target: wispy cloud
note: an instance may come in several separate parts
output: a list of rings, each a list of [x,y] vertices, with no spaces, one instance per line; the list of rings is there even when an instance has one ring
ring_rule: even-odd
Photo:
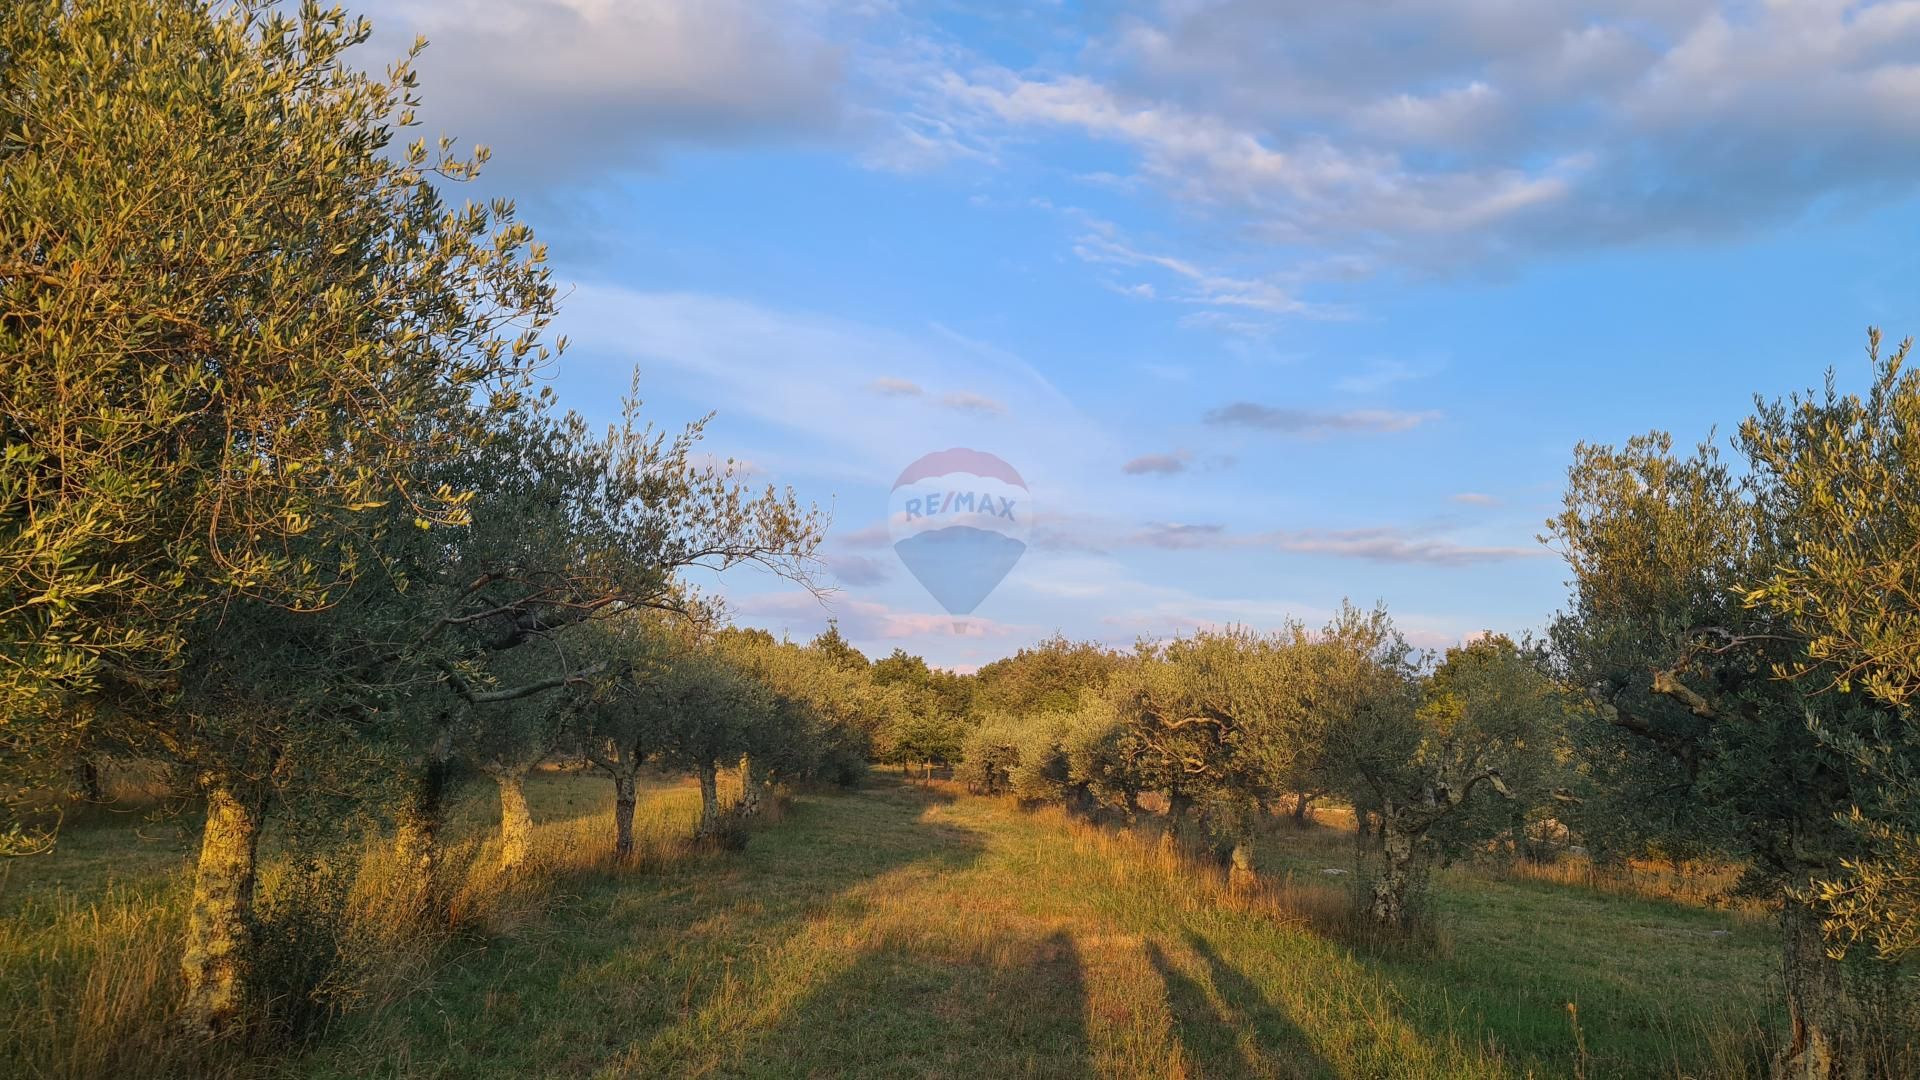
[[[1226,526],[1214,523],[1149,522],[1129,538],[1132,543],[1149,547],[1173,549],[1213,546],[1219,546],[1226,537]]]
[[[1581,5],[1444,0],[1428,4],[1343,5],[1180,3],[1140,5],[1105,33],[1054,54],[1063,59],[1014,70],[979,56],[950,56],[913,104],[973,142],[995,140],[1010,153],[1057,154],[1056,168],[1075,169],[1080,138],[1116,146],[1129,159],[1091,178],[1123,196],[1155,192],[1195,217],[1224,224],[1277,269],[1320,277],[1335,265],[1421,272],[1506,263],[1557,250],[1606,248],[1648,240],[1710,238],[1776,225],[1832,197],[1879,203],[1906,197],[1920,181],[1920,125],[1912,104],[1920,90],[1920,9],[1908,0],[1750,4],[1735,0],[1605,0]]]
[[[912,397],[921,395],[925,392],[920,385],[910,380],[887,376],[881,376],[868,383],[868,390],[887,396]]]
[[[1299,531],[1268,534],[1267,542],[1279,550],[1310,554],[1323,554],[1381,562],[1454,567],[1489,562],[1542,557],[1550,553],[1539,547],[1497,546],[1462,544],[1441,537],[1408,535],[1392,528]]]
[[[1332,529],[1276,530],[1244,534],[1232,533],[1221,524],[1150,523],[1126,537],[1128,545],[1170,550],[1266,549],[1301,554],[1324,555],[1386,563],[1457,567],[1489,562],[1541,557],[1549,553],[1539,547],[1464,544],[1439,535],[1422,535],[1391,527]]]
[[[863,483],[889,482],[909,461],[932,449],[975,444],[981,437],[982,419],[1011,414],[1008,403],[1017,402],[1022,424],[994,424],[994,452],[1018,464],[1030,482],[1050,471],[1106,473],[1121,455],[1111,435],[1019,355],[942,332],[914,336],[855,322],[766,307],[729,297],[682,293],[655,293],[585,282],[571,293],[560,326],[582,349],[643,364],[648,380],[719,405],[724,423],[748,417],[804,445],[807,460],[784,462],[781,476],[809,474]],[[921,395],[900,395],[898,408],[874,408],[879,379],[921,386]]]
[[[979,394],[965,391],[954,391],[943,394],[938,401],[943,407],[955,411],[983,415],[998,416],[1007,414],[1007,406],[999,400]]]
[[[836,621],[845,635],[854,640],[902,641],[930,637],[985,637],[1000,638],[1034,633],[1036,628],[971,615],[961,616],[901,610],[877,601],[840,599],[822,600],[804,592],[750,594],[732,599],[731,610],[768,629],[793,631],[796,635],[810,635],[824,629],[829,619]]]
[[[1338,411],[1323,411],[1286,407],[1276,407],[1241,401],[1210,410],[1205,416],[1205,422],[1217,426],[1240,427],[1297,435],[1324,435],[1334,433],[1385,433],[1406,431],[1438,418],[1440,414],[1431,410],[1415,412],[1373,409]]]
[[[1492,507],[1500,504],[1500,500],[1492,495],[1475,492],[1462,492],[1450,496],[1451,501],[1462,504],[1483,507]]]
[[[875,549],[888,547],[892,542],[885,522],[881,521],[850,531],[836,533],[829,539],[833,542],[845,547],[860,549]]]
[[[1184,286],[1167,297],[1178,302],[1218,308],[1241,309],[1273,315],[1294,315],[1329,317],[1339,314],[1333,309],[1299,300],[1282,281],[1271,278],[1234,276],[1213,271],[1182,258],[1138,250],[1119,239],[1114,225],[1088,218],[1091,230],[1074,243],[1073,252],[1083,261],[1094,264],[1136,268],[1154,268],[1165,272]],[[1150,299],[1160,295],[1151,283],[1120,288],[1136,296]]]
[[[1122,465],[1121,470],[1126,475],[1175,475],[1186,471],[1189,466],[1190,455],[1183,451],[1172,453],[1148,454],[1130,459]]]

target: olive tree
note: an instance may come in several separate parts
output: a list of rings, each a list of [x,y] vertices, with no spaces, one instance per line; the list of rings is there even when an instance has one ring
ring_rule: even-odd
[[[861,683],[864,669],[843,669],[823,653],[778,640],[762,630],[730,629],[715,636],[714,648],[733,669],[758,682],[767,696],[765,709],[750,715],[738,768],[742,794],[735,812],[744,820],[760,815],[777,783],[816,776],[837,742],[840,710],[856,710],[861,706],[847,699]]]
[[[1063,745],[1071,782],[1082,787],[1096,803],[1122,812],[1130,819],[1139,812],[1139,796],[1149,785],[1141,767],[1145,747],[1121,718],[1107,692],[1082,691],[1080,705],[1071,718]]]
[[[411,125],[415,80],[407,61],[374,78],[347,66],[343,54],[369,34],[367,23],[308,8],[296,17],[243,4],[221,9],[157,0],[24,0],[0,12],[0,127],[8,132],[0,172],[0,351],[10,358],[0,376],[0,640],[0,716],[48,718],[49,705],[108,680],[164,688],[180,666],[187,632],[207,610],[245,597],[296,610],[324,609],[367,564],[323,538],[336,529],[373,528],[379,507],[405,503],[409,519],[432,527],[465,521],[468,492],[430,482],[433,465],[464,452],[488,417],[487,398],[510,402],[529,368],[546,355],[538,339],[555,303],[540,249],[507,204],[445,206],[430,179],[467,177],[485,153],[464,160],[420,142],[392,151],[395,129]]]
[[[1236,884],[1251,883],[1254,873],[1253,833],[1261,804],[1273,797],[1299,757],[1312,752],[1314,715],[1305,696],[1301,664],[1304,628],[1292,623],[1277,633],[1259,634],[1243,629],[1207,632],[1161,644],[1141,644],[1135,661],[1115,675],[1114,700],[1149,775],[1158,776],[1169,792],[1170,826],[1190,807],[1195,807],[1210,839],[1226,854]]]
[[[1657,756],[1665,788],[1703,814],[1738,822],[1725,841],[1747,864],[1746,889],[1782,901],[1784,982],[1792,1032],[1774,1064],[1777,1075],[1828,1078],[1855,1070],[1866,1024],[1822,923],[1847,936],[1898,926],[1870,883],[1899,847],[1882,842],[1912,828],[1912,803],[1899,793],[1915,762],[1899,657],[1909,539],[1905,487],[1914,455],[1910,424],[1920,392],[1902,366],[1905,350],[1875,362],[1873,388],[1865,398],[1828,391],[1762,407],[1741,431],[1750,468],[1738,474],[1709,446],[1679,458],[1666,435],[1639,436],[1620,448],[1581,446],[1571,470],[1565,511],[1548,524],[1574,572],[1574,602],[1554,625],[1554,643],[1569,680],[1587,691],[1616,739],[1635,741]]]
[[[1775,672],[1803,684],[1847,694],[1858,702],[1854,709],[1808,712],[1812,738],[1858,770],[1840,821],[1855,841],[1853,849],[1817,871],[1809,894],[1820,906],[1831,945],[1841,948],[1867,940],[1889,961],[1920,953],[1920,730],[1910,712],[1920,690],[1920,617],[1912,601],[1920,574],[1920,374],[1909,368],[1911,338],[1883,358],[1878,330],[1868,333],[1872,382],[1865,394],[1839,394],[1830,375],[1825,391],[1762,406],[1740,429],[1741,442],[1754,468],[1767,515],[1775,523],[1772,562],[1744,600],[1783,619],[1804,645],[1804,653]]]
[[[956,777],[975,793],[989,795],[1001,794],[1011,788],[1013,771],[1020,764],[1021,732],[1018,723],[998,715],[983,717],[967,731],[960,750],[960,763],[956,770]]]
[[[592,635],[591,651],[610,667],[606,673],[573,690],[575,722],[571,732],[582,758],[608,776],[614,786],[614,850],[617,858],[630,858],[634,849],[633,821],[637,806],[637,781],[639,770],[659,746],[662,721],[659,693],[671,667],[684,652],[683,634],[642,612],[624,612],[621,616],[588,623],[577,633]]]
[[[698,426],[670,440],[623,423],[601,438],[525,393],[555,301],[540,248],[507,203],[444,205],[434,182],[469,177],[486,155],[390,145],[416,104],[408,61],[372,78],[344,59],[368,25],[308,6],[294,16],[244,3],[217,9],[165,0],[29,1],[0,10],[0,191],[0,349],[19,360],[0,371],[0,653],[0,706],[8,765],[58,762],[101,739],[172,760],[196,778],[210,809],[183,964],[188,1023],[203,1034],[229,1030],[245,1008],[255,851],[268,795],[341,763],[409,747],[428,764],[445,763],[455,722],[574,683],[594,668],[494,661],[597,612],[668,602],[679,570],[755,558],[797,569],[817,539],[817,523],[788,497],[747,495],[728,471],[689,465]],[[427,814],[429,827],[400,830],[430,853],[436,785],[401,803]]]
[[[723,763],[737,762],[750,746],[751,731],[774,710],[771,695],[764,685],[730,665],[708,646],[684,655],[670,665],[654,691],[660,712],[660,753],[663,764],[694,773],[700,788],[700,812],[694,838],[707,841],[718,837],[723,823],[718,795],[718,774]]]
[[[1424,679],[1415,671],[1411,652],[1380,610],[1365,614],[1349,608],[1326,629],[1313,647],[1319,658],[1316,704],[1327,715],[1324,755],[1332,770],[1347,777],[1356,810],[1376,816],[1380,864],[1368,883],[1365,913],[1378,927],[1405,928],[1415,919],[1434,857],[1490,839],[1491,818],[1470,815],[1477,794],[1486,792],[1527,804],[1541,799],[1561,746],[1565,725],[1557,691],[1538,661],[1504,637],[1488,636],[1450,650]]]
[[[822,519],[787,491],[748,491],[732,464],[702,462],[694,454],[706,422],[695,422],[671,437],[641,422],[638,396],[627,396],[619,422],[596,434],[577,414],[554,415],[544,399],[522,408],[465,467],[476,495],[470,525],[451,532],[436,551],[415,553],[425,566],[413,594],[420,605],[412,637],[397,654],[400,664],[448,687],[458,700],[417,733],[395,831],[403,864],[415,866],[422,884],[431,869],[447,753],[462,741],[484,743],[503,777],[530,766],[558,745],[557,713],[524,700],[611,676],[630,681],[643,673],[623,646],[604,653],[605,639],[574,632],[598,620],[659,611],[705,626],[716,614],[686,582],[688,572],[721,573],[749,561],[807,586]],[[525,759],[516,767],[492,757],[504,745],[518,746]]]
[[[435,480],[441,465],[468,452],[501,411],[515,408],[555,302],[540,248],[506,203],[447,207],[432,181],[468,177],[485,155],[390,145],[416,104],[410,58],[376,78],[344,62],[369,27],[311,6],[294,16],[245,4],[220,8],[155,0],[27,0],[0,10],[0,191],[0,351],[13,360],[0,368],[0,654],[0,700],[10,761],[41,761],[72,744],[74,719],[104,720],[131,744],[160,748],[193,772],[209,808],[183,963],[187,1023],[203,1034],[228,1029],[244,1008],[254,859],[266,790],[318,759],[304,749],[343,746],[341,724],[361,722],[359,693],[328,696],[293,676],[337,675],[346,619],[378,594],[385,568],[370,553],[394,527],[432,532],[467,522],[471,492]]]

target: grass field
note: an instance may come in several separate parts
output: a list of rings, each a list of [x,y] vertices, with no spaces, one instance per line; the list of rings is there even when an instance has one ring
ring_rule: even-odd
[[[533,903],[446,948],[405,987],[345,1013],[304,1054],[262,1067],[274,1076],[1407,1076],[1743,1076],[1763,1061],[1775,995],[1773,928],[1764,917],[1545,881],[1451,869],[1438,877],[1434,899],[1442,932],[1430,948],[1371,948],[1343,930],[1344,898],[1352,837],[1338,827],[1274,830],[1260,851],[1269,881],[1258,894],[1229,894],[1220,874],[1139,836],[882,776],[860,792],[800,796],[742,852],[693,851],[672,842],[695,812],[685,784],[656,783],[641,812],[655,854],[637,871],[561,857]],[[103,886],[166,902],[186,837],[141,839],[123,822],[73,829],[62,851],[8,877],[0,961],[31,959],[35,940],[80,906],[54,897]],[[608,788],[592,777],[552,774],[532,789],[550,850],[602,845]],[[33,998],[14,971],[0,980],[14,1005]],[[464,828],[481,836],[487,803],[476,799]],[[22,967],[48,971],[46,956]]]

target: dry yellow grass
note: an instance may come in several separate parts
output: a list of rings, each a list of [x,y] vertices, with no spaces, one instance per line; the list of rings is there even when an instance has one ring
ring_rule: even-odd
[[[0,1045],[0,1073],[58,1078],[176,1076],[190,1072],[253,1074],[287,1049],[285,1030],[261,1030],[243,1045],[196,1050],[173,1037],[177,967],[191,877],[185,854],[194,818],[152,822],[169,793],[155,772],[121,769],[109,774],[110,809],[95,808],[68,823],[69,847],[7,876],[0,925],[0,1010],[9,1018]],[[532,785],[537,810],[557,815],[536,825],[536,860],[514,875],[499,870],[497,836],[489,835],[488,800],[474,798],[455,819],[443,859],[442,910],[430,921],[418,918],[380,837],[328,855],[320,867],[271,856],[262,865],[257,896],[263,919],[282,913],[314,923],[323,940],[294,942],[294,947],[323,946],[335,955],[313,989],[327,1020],[338,1014],[382,1015],[393,1006],[430,990],[440,971],[491,937],[537,929],[557,893],[586,876],[644,872],[685,856],[698,810],[697,793],[680,780],[651,784],[635,818],[636,854],[617,864],[611,851],[611,791],[585,777],[545,770]],[[116,873],[115,848],[135,845],[132,874]],[[142,835],[161,837],[160,850],[140,849]],[[98,891],[83,888],[90,875],[108,879]],[[339,896],[316,895],[338,886]]]

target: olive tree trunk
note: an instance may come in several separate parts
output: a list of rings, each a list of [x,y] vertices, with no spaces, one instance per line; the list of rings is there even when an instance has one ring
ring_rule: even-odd
[[[97,759],[91,755],[82,755],[75,763],[73,771],[73,781],[75,792],[82,800],[93,803],[106,802],[106,795]]]
[[[439,832],[444,816],[446,794],[451,776],[451,736],[443,727],[418,770],[409,779],[395,812],[396,824],[393,852],[397,870],[403,877],[401,888],[404,901],[415,913],[424,912],[430,904],[439,863]]]
[[[1783,973],[1791,1026],[1790,1041],[1780,1049],[1772,1065],[1775,1080],[1836,1080],[1847,1075],[1848,1058],[1855,1041],[1854,1011],[1844,985],[1840,964],[1828,956],[1818,914],[1802,904],[1789,899],[1783,907]]]
[[[637,802],[635,773],[631,771],[613,773],[616,794],[614,811],[615,831],[615,856],[622,860],[630,858],[634,851],[634,821]]]
[[[738,812],[744,819],[757,816],[762,810],[767,785],[763,770],[757,767],[752,755],[742,757],[740,768],[742,791]]]
[[[532,820],[524,789],[525,769],[498,769],[493,774],[499,790],[501,815],[501,869],[513,871],[524,868],[530,860],[532,851]]]
[[[1310,811],[1313,795],[1305,791],[1296,793],[1291,814],[1294,825],[1304,827],[1310,820]]]
[[[1160,846],[1164,854],[1171,855],[1178,851],[1181,831],[1192,810],[1192,797],[1176,788],[1168,792],[1168,806],[1160,838]]]
[[[718,834],[719,820],[719,806],[717,788],[717,769],[712,763],[702,763],[697,770],[701,795],[701,812],[695,834],[696,838],[702,840],[710,839]]]
[[[1380,834],[1382,855],[1381,866],[1371,882],[1368,915],[1375,925],[1397,929],[1406,926],[1409,920],[1409,900],[1420,873],[1416,860],[1417,834],[1397,826],[1391,815],[1382,815],[1380,819]]]
[[[1237,892],[1251,889],[1257,881],[1253,847],[1251,837],[1243,834],[1236,837],[1229,856],[1229,885],[1232,890]]]
[[[253,915],[259,834],[264,816],[264,800],[259,793],[224,777],[203,780],[207,810],[181,965],[184,987],[181,1020],[190,1034],[212,1038],[236,1029],[244,1020],[254,950]]]

